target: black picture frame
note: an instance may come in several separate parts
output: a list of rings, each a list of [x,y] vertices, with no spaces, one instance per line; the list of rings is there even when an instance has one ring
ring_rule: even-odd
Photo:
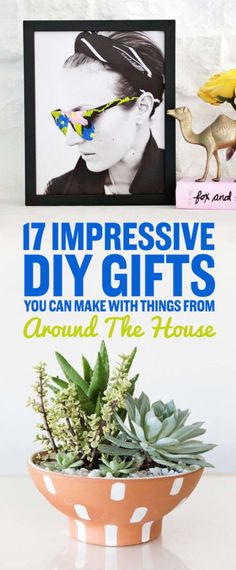
[[[25,204],[37,206],[70,205],[159,205],[175,205],[176,172],[175,159],[175,121],[166,114],[167,109],[175,108],[175,20],[136,20],[132,21],[126,20],[87,20],[81,21],[75,20],[73,21],[24,21],[24,72],[25,116]],[[99,194],[58,194],[54,195],[46,194],[37,194],[36,183],[36,131],[35,108],[35,47],[34,36],[35,32],[88,31],[98,31],[102,30],[107,31],[113,30],[124,31],[157,31],[164,32],[165,58],[165,164],[164,168],[165,186],[165,192],[160,194],[111,195]]]

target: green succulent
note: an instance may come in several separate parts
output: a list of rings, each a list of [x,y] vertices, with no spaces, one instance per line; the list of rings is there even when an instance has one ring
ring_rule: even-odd
[[[36,436],[36,440],[42,444],[43,451],[47,453],[47,459],[44,455],[44,462],[48,460],[53,462],[49,467],[60,469],[62,462],[59,455],[59,461],[54,459],[60,451],[67,455],[73,453],[78,460],[82,460],[85,467],[96,468],[101,457],[97,449],[99,444],[104,441],[108,434],[117,434],[117,425],[114,415],[115,411],[124,420],[126,416],[125,397],[127,393],[133,393],[138,374],[129,380],[128,375],[136,352],[136,348],[128,355],[121,355],[114,371],[110,376],[108,355],[104,341],[102,341],[97,357],[95,365],[93,369],[87,359],[82,355],[83,371],[82,375],[74,369],[68,361],[60,354],[55,354],[65,376],[64,379],[54,376],[48,376],[45,363],[40,363],[36,368],[37,379],[33,387],[35,397],[29,399],[28,403],[40,417],[40,423],[36,424],[39,431]],[[63,464],[63,469],[70,466]]]
[[[83,463],[82,460],[78,460],[78,456],[76,454],[69,452],[70,453],[65,453],[61,451],[60,451],[55,455],[55,460],[47,461],[42,464],[44,467],[48,467],[53,471],[62,471],[68,468],[76,468],[82,466]]]
[[[82,409],[87,415],[92,414],[99,410],[99,404],[101,396],[107,387],[109,376],[109,361],[106,347],[104,341],[102,341],[94,369],[90,365],[87,359],[82,355],[83,376],[78,373],[72,366],[60,353],[56,352],[56,357],[64,375],[65,379],[53,376],[51,376],[51,380],[58,388],[63,390],[68,388],[69,384],[74,384],[77,389],[77,394],[80,405]]]
[[[128,460],[120,458],[119,456],[110,460],[102,456],[102,464],[99,465],[100,472],[102,476],[106,476],[110,472],[113,476],[118,477],[124,475],[128,475],[132,473],[137,472],[140,468],[143,462],[143,458],[140,456],[135,457],[135,459]]]
[[[207,467],[213,467],[200,455],[216,447],[212,444],[206,444],[201,441],[194,439],[205,433],[206,429],[202,428],[203,422],[196,422],[191,425],[184,425],[189,415],[189,410],[178,410],[172,400],[165,405],[162,401],[158,401],[151,405],[148,396],[142,392],[138,399],[134,398],[128,393],[125,399],[129,424],[129,429],[124,423],[117,413],[115,417],[120,429],[118,437],[108,435],[106,439],[114,445],[101,444],[98,450],[109,455],[128,456],[133,456],[142,453],[146,459],[150,459],[161,466],[166,466],[172,468],[176,468],[176,466],[189,466],[193,465]]]
[[[48,376],[45,363],[40,363],[36,368],[37,379],[33,387],[34,395],[28,403],[40,417],[40,423],[36,424],[39,431],[35,439],[42,444],[44,455],[39,455],[37,463],[56,471],[83,466],[89,469],[100,468],[101,474],[110,474],[121,477],[140,469],[147,469],[155,464],[172,468],[201,466],[212,467],[201,455],[214,448],[214,444],[206,444],[196,438],[205,433],[202,422],[196,422],[191,425],[185,425],[190,411],[177,409],[173,400],[164,404],[160,399],[151,405],[148,396],[142,393],[138,399],[132,396],[138,375],[129,379],[129,372],[136,352],[136,348],[128,355],[122,355],[111,376],[106,345],[102,342],[93,368],[86,358],[82,356],[83,373],[78,373],[61,354],[55,353],[64,375],[64,379],[57,376]]]
[[[82,355],[83,376],[78,373],[72,366],[60,353],[56,352],[56,357],[66,379],[62,379],[57,376],[51,376],[50,379],[54,384],[49,387],[55,392],[59,389],[66,390],[70,384],[74,384],[76,386],[78,399],[82,410],[88,415],[93,414],[100,415],[103,395],[107,389],[110,371],[108,354],[104,340],[102,342],[97,357],[95,366],[93,369],[86,358]],[[124,365],[126,377],[128,374],[136,353],[136,347],[128,357],[124,357]],[[134,386],[138,376],[137,374],[134,378],[130,379],[130,385],[129,392],[132,394],[134,390]]]

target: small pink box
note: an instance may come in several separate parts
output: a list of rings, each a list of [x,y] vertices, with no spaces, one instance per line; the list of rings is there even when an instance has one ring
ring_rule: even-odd
[[[203,182],[196,182],[194,178],[183,178],[177,182],[176,191],[176,207],[180,209],[188,209],[199,210],[203,209],[208,210],[236,210],[236,182],[231,180],[224,179],[219,182],[215,182],[211,180]]]

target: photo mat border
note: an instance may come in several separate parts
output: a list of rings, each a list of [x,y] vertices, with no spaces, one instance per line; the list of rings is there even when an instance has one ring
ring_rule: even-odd
[[[175,108],[175,20],[97,20],[33,21],[23,21],[24,43],[24,106],[25,128],[25,205],[43,206],[66,205],[105,205],[109,206],[124,205],[175,205],[176,170],[175,157],[175,121],[166,115],[166,111],[171,108]],[[72,31],[88,31],[86,30],[97,31],[164,31],[165,59],[165,174],[165,192],[161,194],[115,195],[82,195],[78,194],[37,195],[36,190],[36,137],[35,114],[35,61],[34,38],[35,32]]]

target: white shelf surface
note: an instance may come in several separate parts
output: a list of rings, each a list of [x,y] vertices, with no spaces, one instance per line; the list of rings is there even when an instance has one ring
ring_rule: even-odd
[[[236,475],[207,475],[202,477],[200,483],[187,501],[164,518],[162,534],[160,538],[140,546],[122,547],[105,547],[89,545],[77,542],[69,538],[66,518],[52,507],[38,492],[28,477],[0,477],[0,536],[0,569],[5,570],[125,570],[217,570],[235,570],[235,546],[236,526],[235,519],[236,491]]]

